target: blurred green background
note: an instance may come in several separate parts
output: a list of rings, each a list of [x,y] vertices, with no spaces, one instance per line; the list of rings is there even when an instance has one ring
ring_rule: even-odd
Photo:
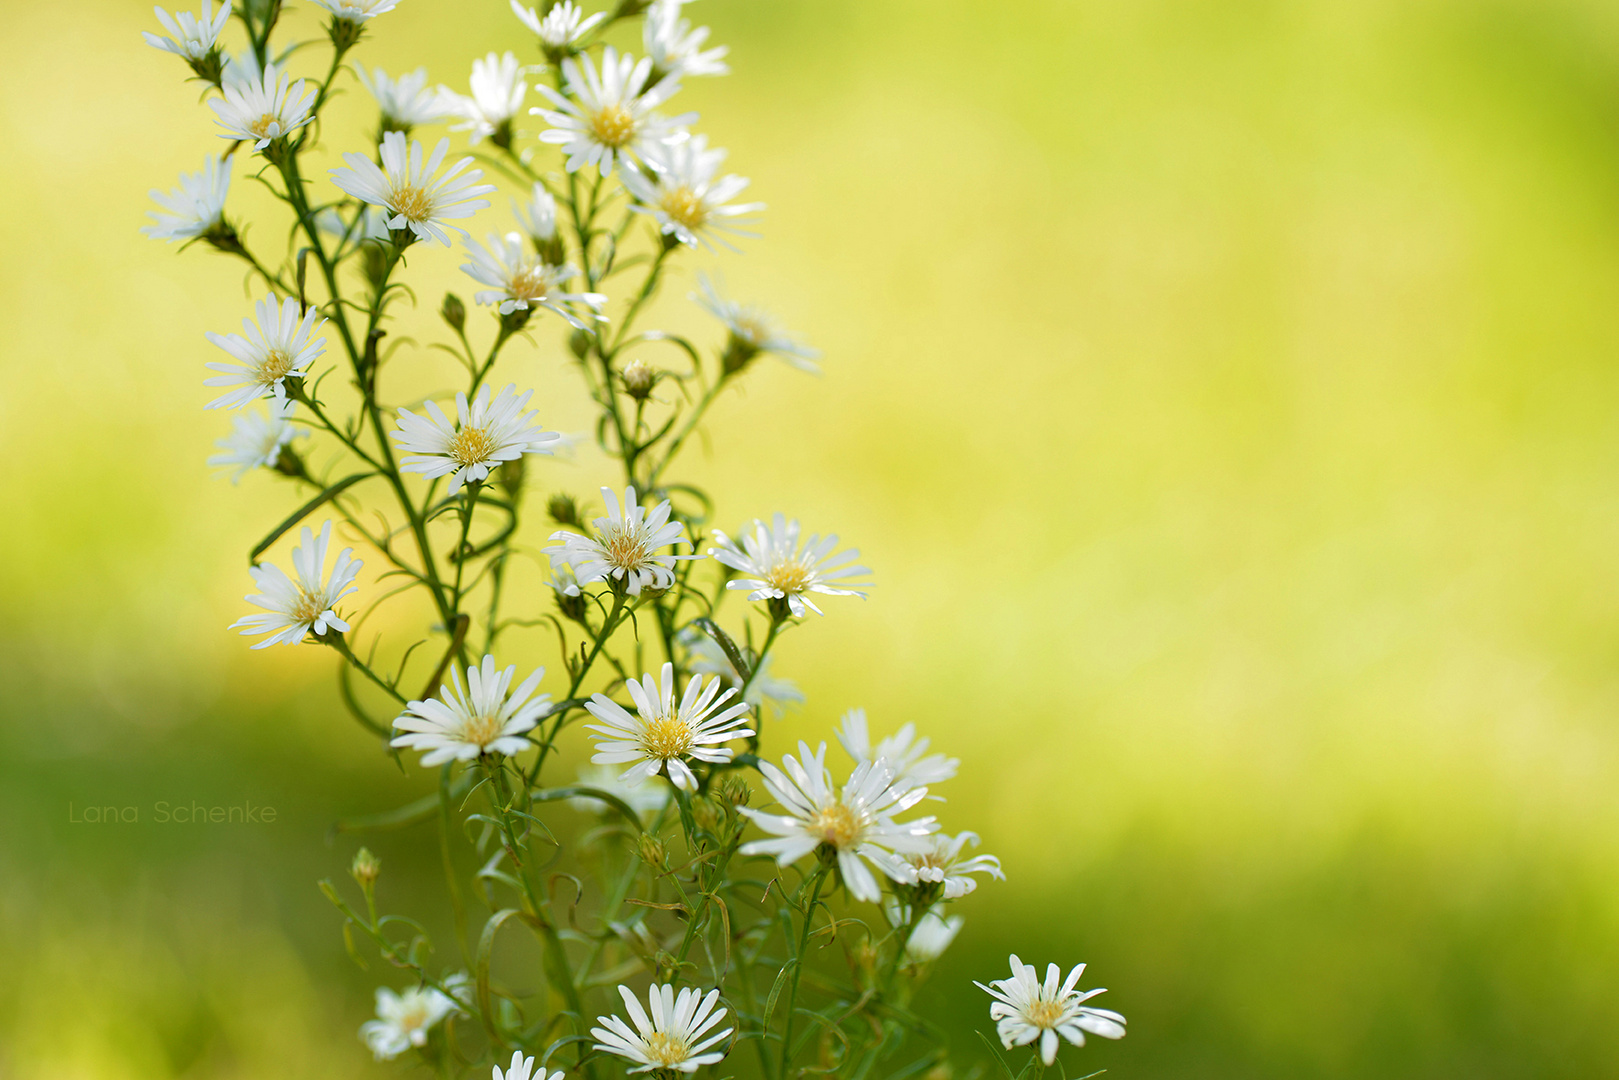
[[[660,300],[661,320],[714,337],[685,301],[692,266],[719,265],[736,294],[767,302],[826,353],[823,380],[764,363],[722,402],[689,471],[719,493],[722,520],[783,509],[860,545],[879,586],[784,639],[777,670],[801,682],[810,704],[769,732],[779,751],[859,703],[884,732],[913,719],[965,763],[942,811],[948,829],[975,828],[1009,873],[959,905],[969,925],[934,977],[929,1006],[961,1031],[988,1027],[986,1000],[967,980],[1002,976],[1006,957],[1091,963],[1088,977],[1132,1023],[1126,1041],[1065,1052],[1064,1062],[1133,1077],[1619,1077],[1619,422],[1619,8],[1604,0],[884,0],[703,0],[688,11],[732,48],[733,74],[682,93],[771,209],[745,255],[696,259]],[[230,329],[248,308],[234,265],[141,238],[147,194],[222,145],[180,62],[141,43],[151,13],[133,0],[58,7],[11,1],[0,41],[0,314],[4,323],[0,506],[0,1076],[17,1079],[384,1076],[355,1037],[377,975],[354,969],[314,879],[343,872],[355,842],[325,840],[336,817],[398,804],[425,784],[394,769],[337,705],[330,655],[311,649],[253,653],[223,627],[245,610],[245,551],[293,501],[269,476],[213,481],[203,461],[227,422],[203,411],[204,329]],[[472,56],[533,45],[502,3],[405,0],[356,56],[463,88]],[[278,807],[270,826],[71,825],[69,806],[242,802]],[[538,386],[554,427],[584,428],[581,394],[550,334],[506,360],[502,374]],[[384,838],[385,892],[400,906],[437,904],[425,834]],[[470,291],[448,252],[413,260],[424,341],[439,290]],[[325,126],[328,149],[362,148],[371,113],[356,87]],[[588,453],[535,480],[588,493],[609,474]],[[239,173],[232,207],[261,206]]]

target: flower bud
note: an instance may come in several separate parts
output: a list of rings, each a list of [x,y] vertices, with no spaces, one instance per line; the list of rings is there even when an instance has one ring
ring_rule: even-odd
[[[665,868],[667,863],[667,850],[661,839],[649,832],[643,832],[639,839],[639,853],[642,860],[652,867],[660,870]]]
[[[627,363],[621,373],[621,379],[625,392],[635,400],[642,401],[649,397],[658,376],[657,372],[642,359],[636,358]]]
[[[583,360],[588,356],[591,348],[592,336],[588,331],[576,328],[569,337],[569,349],[577,359]]]
[[[718,798],[727,805],[734,806],[747,806],[751,795],[751,789],[746,780],[737,772],[727,772],[717,787]]]
[[[356,882],[369,893],[380,873],[380,861],[368,848],[362,847],[355,856],[351,865],[350,872]]]
[[[454,292],[446,292],[440,310],[441,316],[448,325],[459,334],[463,329],[465,324],[466,310],[463,302]]]
[[[698,828],[711,834],[718,834],[725,820],[725,809],[711,797],[698,795],[692,799],[692,811],[693,819]]]
[[[527,455],[522,455],[514,460],[505,462],[498,471],[498,482],[506,497],[515,503],[521,492],[527,469]]]
[[[560,525],[584,528],[580,518],[577,504],[571,495],[560,491],[551,495],[547,502],[547,511],[552,520]]]

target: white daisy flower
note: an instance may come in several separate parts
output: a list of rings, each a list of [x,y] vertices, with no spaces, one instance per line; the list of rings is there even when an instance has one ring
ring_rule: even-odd
[[[687,76],[726,75],[730,70],[723,60],[729,49],[723,46],[702,50],[711,30],[705,26],[692,30],[690,21],[680,18],[684,0],[654,0],[647,10],[643,30],[644,50],[653,61],[654,71],[659,78],[681,78]]]
[[[404,455],[400,460],[401,472],[417,472],[431,478],[451,476],[446,493],[454,496],[466,482],[483,481],[499,463],[515,460],[527,453],[550,454],[547,445],[560,438],[556,432],[547,432],[531,420],[536,411],[522,411],[534,391],[517,394],[515,384],[509,384],[490,402],[490,388],[486,383],[469,405],[465,393],[456,394],[457,420],[451,421],[433,400],[423,403],[427,416],[419,416],[402,407],[398,412],[397,428],[390,434]]]
[[[300,316],[298,301],[290,296],[282,303],[273,292],[255,304],[256,319],[243,318],[244,335],[209,332],[204,336],[212,343],[230,354],[236,362],[209,362],[205,366],[222,374],[204,379],[204,385],[236,388],[210,402],[205,408],[239,408],[264,396],[286,397],[284,379],[305,377],[311,364],[324,352],[325,339],[313,336],[324,323],[312,306]]]
[[[523,230],[536,245],[548,244],[555,240],[557,233],[557,209],[555,199],[541,183],[536,182],[528,199],[520,202],[514,198],[512,202],[513,212]]]
[[[927,910],[917,922],[904,946],[905,956],[914,963],[927,963],[937,959],[951,944],[965,922],[961,915],[944,917],[944,905],[936,904]],[[883,905],[885,914],[891,926],[897,929],[906,925],[910,918],[911,908],[888,896]]]
[[[717,1063],[725,1057],[725,1052],[708,1050],[732,1034],[733,1027],[704,1038],[728,1013],[724,1008],[715,1009],[720,990],[713,989],[705,996],[697,988],[682,988],[677,995],[672,986],[655,984],[649,988],[648,1009],[644,1011],[633,993],[624,985],[617,987],[635,1028],[616,1016],[598,1016],[601,1027],[591,1029],[596,1048],[639,1063],[627,1071],[632,1074],[657,1070],[670,1070],[690,1074],[705,1065]]]
[[[393,10],[400,0],[312,0],[313,3],[330,13],[336,19],[358,24]]]
[[[322,637],[328,629],[346,633],[351,626],[337,615],[334,605],[344,596],[358,588],[354,581],[363,563],[352,558],[352,548],[344,548],[335,559],[329,578],[323,574],[332,525],[328,519],[317,539],[307,525],[301,529],[300,544],[291,551],[296,581],[271,563],[249,567],[249,572],[261,593],[245,597],[248,603],[267,610],[265,614],[246,615],[228,628],[242,628],[242,636],[269,632],[270,636],[251,646],[256,650],[278,643],[297,646],[310,632]]]
[[[518,0],[511,0],[511,8],[519,20],[540,38],[544,46],[550,51],[560,51],[571,47],[606,17],[606,12],[601,12],[585,17],[581,8],[570,0],[565,0],[551,9],[542,19],[533,8],[524,7]]]
[[[223,212],[230,185],[232,161],[209,155],[199,173],[180,173],[177,187],[166,193],[156,189],[151,190],[150,197],[166,212],[148,211],[147,215],[155,223],[141,227],[142,234],[167,241],[196,239],[223,225]]]
[[[433,767],[452,760],[469,761],[484,755],[516,755],[530,746],[524,736],[550,708],[550,694],[533,695],[546,671],[541,666],[513,690],[511,686],[517,670],[514,664],[498,672],[492,655],[484,655],[480,665],[467,670],[467,691],[463,690],[457,665],[451,663],[450,684],[441,685],[439,699],[408,702],[405,711],[393,721],[393,727],[405,733],[391,740],[390,746],[424,751],[422,767]]]
[[[660,810],[669,800],[669,788],[662,784],[648,780],[631,783],[624,780],[619,769],[609,765],[592,765],[579,768],[577,774],[579,786],[595,788],[616,796],[631,807],[637,814],[644,815]],[[587,796],[575,796],[567,800],[569,806],[582,813],[608,813],[608,805],[601,800]]]
[[[667,119],[652,112],[680,88],[677,79],[666,79],[651,89],[645,89],[652,66],[652,59],[621,55],[610,45],[604,51],[600,75],[588,54],[562,61],[568,88],[577,102],[541,84],[535,88],[554,104],[554,109],[537,108],[530,110],[553,126],[539,135],[542,142],[558,144],[567,158],[564,168],[571,173],[592,164],[604,175],[610,175],[616,162],[627,167],[651,145],[681,138],[684,126],[696,121],[695,112]]]
[[[894,774],[885,760],[858,764],[840,791],[834,788],[824,760],[827,747],[823,742],[813,754],[806,743],[799,742],[800,757],[784,756],[782,770],[767,762],[759,763],[766,787],[787,814],[769,814],[746,807],[737,809],[775,839],[748,842],[739,849],[743,855],[773,855],[782,867],[794,862],[825,844],[834,849],[841,877],[854,898],[876,902],[882,894],[868,861],[893,880],[906,884],[916,884],[916,870],[899,856],[924,849],[937,826],[932,816],[900,824],[891,819],[916,805],[926,794],[926,787],[894,787]]]
[[[608,515],[592,520],[597,535],[587,536],[563,530],[552,534],[553,545],[542,550],[554,561],[568,561],[580,586],[606,580],[620,583],[629,596],[638,596],[643,589],[665,590],[674,584],[673,565],[678,561],[701,559],[701,555],[658,554],[659,549],[684,541],[684,531],[679,521],[670,521],[671,505],[666,499],[649,510],[638,504],[634,486],[626,488],[622,511],[617,495],[609,488],[601,488]]]
[[[480,283],[492,287],[473,294],[479,305],[497,305],[501,315],[537,306],[553,311],[578,329],[588,329],[591,324],[569,309],[568,304],[584,304],[594,313],[608,301],[606,294],[568,292],[562,287],[579,273],[571,264],[552,266],[525,245],[522,234],[512,232],[503,236],[488,234],[486,247],[467,237],[463,242],[471,261],[460,268]]]
[[[203,0],[200,16],[185,12],[170,13],[159,7],[154,7],[154,14],[171,37],[142,30],[143,39],[152,47],[171,52],[190,62],[202,61],[214,49],[218,37],[232,13],[232,4],[227,0],[216,14],[212,0]]]
[[[706,136],[696,135],[680,143],[648,146],[642,159],[653,174],[650,178],[635,169],[624,169],[620,179],[637,201],[631,209],[655,217],[662,234],[673,236],[692,249],[700,243],[712,250],[715,243],[736,250],[720,233],[758,235],[740,227],[752,222],[745,216],[765,209],[765,203],[724,205],[748,187],[749,179],[731,174],[715,179],[715,173],[727,152],[722,149],[707,150]]]
[[[215,113],[224,138],[252,142],[255,150],[262,150],[274,140],[285,137],[314,118],[311,107],[317,92],[312,89],[305,93],[305,80],[300,79],[289,87],[289,75],[273,64],[268,64],[257,79],[234,80],[222,86],[220,98],[210,99],[208,103]]]
[[[521,109],[528,85],[523,77],[526,71],[512,52],[497,55],[491,51],[485,58],[473,61],[470,83],[471,97],[461,95],[443,86],[439,91],[445,112],[461,117],[462,122],[450,125],[452,131],[470,131],[469,144],[475,145],[487,137],[495,137],[496,145],[509,145],[511,122]]]
[[[426,1045],[429,1030],[450,1014],[465,1012],[460,1002],[432,987],[418,986],[396,993],[385,986],[376,990],[376,1009],[378,1018],[361,1025],[360,1034],[378,1061],[392,1059],[412,1048]],[[459,997],[467,987],[467,978],[463,973],[444,980],[444,985]]]
[[[274,468],[278,461],[282,450],[294,438],[308,433],[299,431],[291,422],[295,406],[290,400],[271,398],[267,414],[255,411],[243,412],[232,418],[232,432],[214,443],[224,452],[208,457],[207,464],[214,467],[233,468],[232,483],[237,483],[248,471],[258,468]]]
[[[1038,1039],[1041,1059],[1048,1068],[1055,1060],[1060,1037],[1077,1046],[1084,1046],[1086,1032],[1110,1039],[1119,1039],[1125,1036],[1125,1017],[1113,1011],[1086,1007],[1082,1003],[1106,990],[1076,991],[1076,984],[1086,965],[1078,964],[1059,986],[1060,970],[1056,964],[1049,965],[1044,983],[1037,978],[1035,966],[1022,964],[1016,954],[1010,956],[1012,978],[993,981],[988,985],[973,983],[997,999],[991,1004],[990,1017],[997,1022],[997,1031],[1005,1048],[1026,1045]]]
[[[473,162],[471,156],[460,159],[442,175],[438,173],[450,146],[448,138],[441,138],[424,165],[422,143],[411,139],[408,146],[405,135],[394,130],[385,135],[381,146],[382,168],[360,153],[348,152],[343,156],[348,167],[329,170],[334,185],[352,196],[390,211],[389,228],[395,230],[409,229],[418,239],[436,240],[448,248],[450,241],[446,229],[465,236],[465,230],[446,223],[451,219],[468,218],[491,204],[478,196],[495,191],[494,185],[476,183],[482,176],[481,170],[461,171]]]
[[[354,63],[353,69],[362,84],[377,102],[382,115],[382,125],[387,130],[407,131],[415,125],[434,122],[445,115],[444,101],[436,91],[427,88],[428,69],[422,67],[393,79],[381,67],[374,67],[368,72],[360,63]]]
[[[796,519],[789,521],[778,512],[770,525],[755,519],[751,533],[743,533],[739,544],[717,529],[713,535],[719,546],[708,550],[716,559],[744,576],[727,583],[727,590],[749,589],[749,601],[784,600],[794,617],[802,618],[806,609],[824,614],[807,594],[866,597],[861,589],[870,587],[869,581],[851,581],[871,574],[867,567],[849,564],[859,556],[854,548],[833,554],[839,538],[834,533],[823,538],[814,534],[800,545],[800,524]]]
[[[820,355],[818,351],[798,343],[777,329],[771,316],[762,309],[743,305],[724,297],[708,276],[699,277],[701,293],[690,294],[692,299],[722,321],[729,331],[729,339],[723,361],[724,370],[728,375],[740,370],[760,352],[771,353],[797,369],[812,373],[819,373],[819,366],[813,361]]]
[[[836,734],[843,747],[856,762],[884,758],[895,771],[897,782],[927,785],[937,784],[955,777],[960,760],[940,754],[926,755],[931,741],[925,737],[917,738],[914,723],[907,723],[894,735],[884,738],[873,747],[869,738],[866,712],[862,709],[854,709],[846,713]]]
[[[965,830],[954,837],[942,833],[932,836],[928,849],[906,853],[903,857],[916,869],[918,882],[924,885],[937,884],[942,886],[940,896],[945,900],[954,900],[966,895],[976,889],[977,883],[971,874],[984,873],[998,880],[1006,880],[998,858],[989,854],[962,858],[962,849],[970,842],[975,848],[979,842],[978,835]]]
[[[789,705],[803,704],[806,698],[802,690],[790,679],[775,677],[770,673],[775,657],[768,654],[761,663],[751,651],[742,646],[744,658],[753,669],[753,678],[747,689],[744,701],[755,709],[769,702],[775,715],[780,717]],[[723,676],[731,686],[740,686],[742,680],[722,648],[706,634],[689,627],[681,632],[678,639],[688,649],[688,666],[692,672]]]
[[[531,1056],[525,1057],[521,1051],[514,1051],[510,1064],[504,1072],[498,1065],[492,1068],[492,1080],[530,1080],[532,1075],[534,1080],[563,1080],[564,1072],[560,1070],[554,1071],[547,1076],[543,1067],[537,1075],[533,1074],[535,1059]]]
[[[675,786],[691,792],[698,782],[683,758],[712,763],[730,762],[734,752],[721,744],[755,733],[746,726],[749,707],[743,702],[720,708],[737,693],[732,687],[721,692],[722,680],[691,677],[677,705],[673,664],[666,662],[661,669],[661,682],[655,682],[650,672],[625,684],[637,711],[634,716],[604,694],[595,693],[585,707],[602,724],[586,726],[605,738],[597,741],[592,763],[611,765],[635,763],[622,777],[626,783],[639,783],[665,771]]]

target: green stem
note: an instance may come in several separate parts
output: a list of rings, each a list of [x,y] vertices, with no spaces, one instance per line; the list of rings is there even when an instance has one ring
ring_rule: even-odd
[[[361,672],[372,682],[387,693],[401,705],[407,705],[408,701],[394,686],[382,678],[368,665],[354,654],[345,639],[334,631],[331,636],[321,639],[331,646],[352,665]]]
[[[805,914],[796,952],[792,958],[794,966],[789,985],[778,1075],[778,1080],[786,1080],[787,1072],[792,1054],[792,1036],[795,1019],[797,993],[813,922],[814,912],[824,883],[832,865],[829,861],[822,861],[813,879],[811,895]]]

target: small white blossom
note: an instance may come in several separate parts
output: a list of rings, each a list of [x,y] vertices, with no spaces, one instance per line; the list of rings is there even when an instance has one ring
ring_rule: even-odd
[[[637,711],[634,716],[603,693],[595,693],[585,707],[600,723],[586,728],[600,735],[592,763],[615,765],[634,763],[621,777],[627,783],[639,783],[665,771],[675,786],[688,791],[696,789],[697,779],[683,758],[718,764],[731,761],[734,753],[723,743],[754,734],[746,725],[749,708],[743,701],[721,709],[735,694],[734,688],[721,691],[722,679],[706,680],[696,674],[689,680],[677,704],[673,664],[665,662],[658,683],[649,672],[625,685]]]
[[[771,316],[762,309],[744,305],[724,297],[717,286],[704,274],[699,278],[701,293],[692,293],[690,298],[722,321],[728,329],[731,338],[730,349],[738,353],[736,360],[727,363],[728,370],[737,370],[759,352],[771,353],[795,368],[814,374],[820,370],[814,360],[820,355],[818,351],[797,342],[777,329]]]
[[[510,1064],[504,1072],[499,1066],[493,1066],[492,1080],[530,1080],[531,1076],[536,1080],[563,1080],[565,1073],[560,1070],[554,1071],[547,1076],[543,1067],[537,1075],[533,1073],[535,1059],[531,1056],[525,1057],[521,1051],[514,1051]]]
[[[215,113],[224,138],[252,142],[255,150],[262,150],[274,140],[287,136],[314,118],[310,109],[317,93],[312,89],[305,93],[305,80],[301,79],[289,86],[289,75],[273,64],[268,64],[257,79],[233,80],[222,86],[220,98],[210,99],[208,103]]]
[[[232,160],[228,158],[223,161],[211,155],[205,159],[203,170],[195,173],[180,173],[178,186],[167,193],[153,188],[149,195],[165,212],[147,211],[154,224],[141,227],[141,232],[150,237],[168,241],[193,239],[206,234],[223,223],[223,212],[230,185]]]
[[[560,50],[572,47],[577,41],[606,18],[606,12],[601,12],[585,17],[581,8],[570,0],[566,0],[552,8],[542,19],[534,8],[525,7],[517,0],[511,0],[511,8],[519,20],[540,38],[543,44],[551,50]]]
[[[951,944],[965,922],[961,915],[944,917],[944,904],[935,904],[927,910],[917,922],[904,946],[905,956],[914,963],[927,963],[937,959]],[[898,929],[909,923],[911,907],[890,897],[884,900],[884,913],[892,927]]]
[[[577,102],[542,84],[535,88],[555,106],[530,110],[553,126],[539,135],[542,142],[558,144],[566,157],[565,170],[575,172],[587,165],[595,165],[603,175],[610,175],[616,163],[628,166],[651,145],[682,138],[684,126],[697,120],[694,112],[671,118],[658,117],[653,111],[680,88],[677,79],[665,79],[652,89],[645,89],[652,66],[652,59],[621,55],[610,45],[604,49],[600,75],[588,54],[562,61],[569,92]]]
[[[460,159],[442,175],[438,173],[450,146],[448,138],[441,138],[424,165],[422,144],[414,139],[408,142],[403,134],[392,130],[385,135],[381,146],[382,168],[360,153],[348,152],[343,156],[348,167],[329,170],[334,185],[369,204],[386,208],[391,214],[387,226],[394,231],[409,228],[418,239],[437,241],[450,247],[449,229],[465,237],[465,230],[448,224],[448,220],[467,218],[491,204],[487,200],[475,197],[495,191],[494,185],[478,184],[483,172],[476,169],[461,173],[473,160],[471,156]]]
[[[374,67],[368,71],[356,62],[352,67],[360,81],[377,102],[382,115],[383,125],[390,130],[404,130],[419,124],[430,123],[440,119],[445,115],[445,104],[439,93],[426,87],[428,75],[426,68],[422,67],[393,79],[381,67]]]
[[[555,239],[557,228],[557,209],[555,199],[541,183],[535,182],[529,199],[520,202],[513,198],[512,203],[513,212],[524,232],[536,244],[547,243]]]
[[[741,227],[752,222],[745,216],[765,209],[765,203],[725,205],[748,187],[749,179],[732,174],[714,178],[727,153],[722,149],[708,150],[705,136],[697,135],[678,143],[649,146],[642,155],[645,165],[653,172],[651,178],[634,169],[623,169],[621,180],[637,201],[631,208],[655,218],[662,234],[673,236],[692,249],[700,243],[713,251],[715,243],[732,250],[736,248],[720,234],[757,235]]]
[[[300,316],[298,301],[290,296],[283,303],[273,292],[255,304],[256,319],[243,318],[244,335],[207,332],[206,338],[232,356],[235,362],[209,362],[205,366],[222,374],[204,380],[204,385],[236,388],[210,402],[205,408],[239,408],[264,396],[286,397],[284,379],[305,377],[311,364],[324,352],[325,339],[313,336],[324,323],[312,306]]]
[[[605,294],[564,292],[563,285],[579,273],[572,265],[551,266],[525,245],[522,234],[512,232],[503,236],[488,234],[486,247],[466,237],[464,244],[471,261],[460,268],[477,281],[492,288],[475,292],[474,299],[480,305],[497,305],[501,315],[538,306],[554,312],[579,329],[587,329],[591,324],[572,311],[567,305],[582,304],[590,309],[593,316],[609,299]]]
[[[154,7],[154,14],[171,37],[142,30],[143,39],[153,47],[173,53],[189,61],[197,61],[206,57],[214,48],[218,37],[229,19],[232,9],[231,3],[227,0],[216,14],[213,8],[213,0],[203,0],[200,17],[189,12],[170,13],[159,7]]]
[[[724,46],[703,50],[710,32],[708,27],[692,29],[689,21],[681,18],[682,0],[654,0],[647,10],[643,30],[644,49],[653,61],[655,74],[664,78],[681,78],[687,76],[727,75],[730,68],[722,61],[729,49]]]
[[[400,0],[312,0],[316,5],[330,13],[336,19],[358,24],[393,10]]]
[[[450,1014],[465,1012],[462,1003],[432,987],[420,986],[409,988],[399,993],[384,987],[376,990],[376,1009],[378,1018],[361,1025],[360,1035],[378,1060],[390,1060],[412,1048],[426,1045],[429,1030]],[[458,974],[444,980],[444,986],[458,997],[464,997],[468,982],[465,974]]]
[[[404,453],[399,464],[401,472],[417,472],[429,477],[451,476],[446,492],[454,496],[466,482],[483,481],[499,463],[518,459],[525,453],[550,454],[547,445],[560,437],[530,421],[536,412],[523,410],[534,391],[517,394],[515,384],[509,384],[490,402],[490,388],[486,383],[470,404],[464,392],[456,396],[457,417],[454,422],[431,400],[424,402],[425,417],[403,408],[398,410],[397,427],[390,435]]]
[[[916,870],[918,883],[941,885],[941,899],[954,900],[966,895],[976,889],[977,883],[972,874],[983,873],[999,880],[1005,879],[999,860],[990,854],[962,858],[962,849],[970,842],[975,848],[980,841],[975,833],[964,831],[953,837],[941,833],[931,837],[931,845],[925,850],[906,853],[904,857]]]
[[[528,85],[523,77],[526,71],[514,54],[509,52],[499,55],[492,52],[473,62],[470,83],[471,97],[461,95],[443,86],[439,91],[445,112],[461,117],[461,122],[451,125],[451,131],[470,131],[469,143],[474,145],[506,128],[521,109]]]
[[[272,397],[266,414],[255,411],[239,413],[232,418],[232,432],[214,443],[224,452],[210,456],[207,465],[234,470],[231,483],[237,483],[247,472],[257,468],[273,468],[279,459],[282,448],[301,433],[290,421],[295,408],[293,401]]]
[[[550,708],[550,694],[533,695],[546,671],[541,666],[513,690],[511,686],[517,670],[514,665],[497,672],[493,655],[485,655],[480,665],[467,669],[467,691],[463,691],[457,666],[451,663],[450,683],[440,686],[440,698],[408,702],[405,711],[393,721],[393,727],[405,733],[391,740],[390,746],[423,751],[422,767],[432,767],[451,760],[469,761],[486,754],[516,755],[530,746],[524,736]]]
[[[720,993],[714,988],[705,997],[700,990],[687,987],[676,993],[672,986],[655,984],[649,988],[648,1009],[644,1011],[634,994],[624,985],[617,987],[635,1028],[616,1016],[598,1016],[603,1027],[591,1028],[591,1035],[596,1039],[595,1048],[639,1063],[627,1071],[632,1074],[657,1070],[671,1070],[690,1074],[703,1065],[718,1063],[726,1053],[709,1049],[732,1034],[733,1027],[704,1038],[727,1014],[726,1008],[715,1009]]]
[[[1055,1060],[1060,1037],[1077,1046],[1084,1046],[1086,1032],[1110,1039],[1119,1039],[1125,1036],[1125,1017],[1116,1012],[1084,1006],[1083,1002],[1106,991],[1100,988],[1082,992],[1075,989],[1086,964],[1078,964],[1060,985],[1061,972],[1057,965],[1049,964],[1044,982],[1039,981],[1034,965],[1023,965],[1015,953],[1009,957],[1013,977],[976,985],[996,998],[990,1009],[990,1017],[997,1022],[997,1031],[1005,1048],[1026,1045],[1038,1039],[1041,1059],[1048,1068]]]
[[[578,786],[594,788],[616,796],[638,814],[643,815],[657,811],[667,803],[669,796],[669,787],[651,780],[628,782],[622,777],[622,770],[609,765],[591,765],[578,769]],[[568,798],[567,803],[576,810],[587,813],[608,813],[607,803],[593,797],[582,795]]]
[[[824,538],[814,534],[800,545],[800,524],[796,519],[789,521],[778,512],[769,526],[756,519],[750,532],[743,532],[739,544],[717,529],[713,535],[719,546],[708,550],[717,560],[743,575],[727,584],[727,590],[747,589],[749,601],[785,600],[793,616],[802,618],[806,609],[824,614],[807,594],[863,597],[871,582],[850,580],[869,576],[869,568],[851,563],[860,553],[854,548],[833,554],[839,538],[834,533]]]
[[[266,609],[266,613],[244,616],[229,628],[240,628],[243,636],[269,632],[270,636],[251,646],[256,650],[278,643],[297,646],[310,632],[322,637],[328,629],[346,633],[351,626],[336,614],[335,605],[342,597],[357,589],[354,581],[363,563],[352,558],[352,548],[344,548],[335,559],[329,578],[323,572],[333,523],[326,521],[317,539],[307,525],[301,529],[300,544],[291,551],[296,581],[271,563],[250,567],[249,572],[261,593],[245,597],[248,603]]]
[[[875,747],[871,746],[865,710],[855,708],[846,713],[836,734],[843,747],[856,762],[883,758],[889,762],[899,782],[932,785],[954,778],[960,761],[941,754],[926,755],[931,741],[926,737],[917,738],[915,724],[907,723],[896,733],[879,741]]]
[[[638,596],[643,589],[667,589],[674,584],[673,566],[679,561],[703,558],[699,555],[659,554],[660,549],[683,541],[684,532],[680,522],[669,520],[672,508],[669,500],[659,502],[650,511],[638,504],[634,486],[626,489],[622,509],[616,494],[610,488],[601,488],[608,515],[593,520],[594,537],[563,530],[553,533],[550,539],[556,543],[542,550],[554,561],[566,561],[571,565],[579,586],[605,580],[619,581],[630,596]]]
[[[781,716],[788,705],[803,704],[806,699],[802,690],[790,679],[774,677],[771,673],[775,655],[767,655],[761,663],[750,650],[743,647],[743,657],[754,669],[744,700],[749,706],[757,708],[766,703],[770,704],[775,715]],[[741,678],[718,643],[701,631],[689,627],[681,632],[678,639],[688,650],[688,666],[693,672],[723,676],[731,685],[740,687]]]

